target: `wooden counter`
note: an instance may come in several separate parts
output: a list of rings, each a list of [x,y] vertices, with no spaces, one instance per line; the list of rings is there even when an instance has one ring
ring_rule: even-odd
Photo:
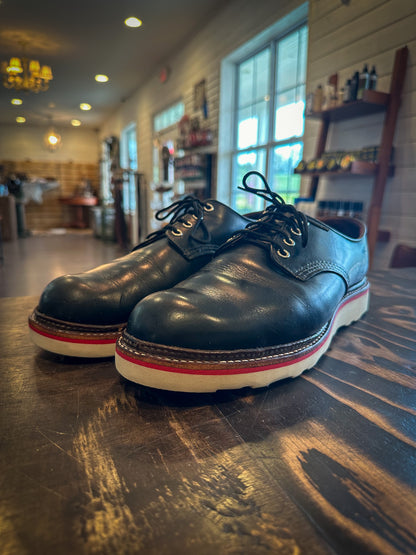
[[[285,380],[266,389],[235,391],[206,395],[182,395],[143,388],[119,378],[111,359],[99,361],[68,359],[43,352],[30,343],[25,321],[37,298],[0,298],[1,363],[0,551],[4,554],[199,554],[380,554],[416,553],[416,333],[416,270],[398,270],[372,274],[371,309],[364,319],[337,334],[330,349],[313,370],[294,380]]]
[[[98,205],[98,198],[94,196],[76,196],[74,197],[68,197],[60,198],[59,200],[61,204],[69,206],[73,211],[73,215],[70,227],[83,229],[89,227],[89,223],[88,212],[89,208]]]

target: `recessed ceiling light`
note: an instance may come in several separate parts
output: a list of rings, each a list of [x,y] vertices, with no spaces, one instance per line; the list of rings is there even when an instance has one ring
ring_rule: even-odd
[[[72,119],[71,121],[71,125],[75,127],[77,127],[81,125],[81,121],[77,119]]]
[[[139,19],[135,17],[128,17],[124,22],[126,26],[133,28],[136,28],[141,26],[142,25],[142,21]]]
[[[80,109],[86,111],[91,110],[91,105],[87,103],[81,103],[80,105]]]
[[[98,74],[96,75],[95,76],[95,80],[98,82],[103,83],[108,82],[109,79],[107,75],[102,74]]]
[[[22,105],[23,101],[21,99],[17,98],[13,98],[11,101],[11,104],[16,105]]]
[[[22,116],[18,116],[17,118],[16,116],[16,122],[19,123],[24,123],[26,122],[26,118]]]

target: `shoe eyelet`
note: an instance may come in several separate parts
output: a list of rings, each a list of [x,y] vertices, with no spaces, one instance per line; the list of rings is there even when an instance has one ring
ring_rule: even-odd
[[[183,226],[187,228],[191,228],[192,227],[192,223],[190,222],[183,222]]]
[[[182,231],[177,229],[173,229],[172,232],[172,233],[174,236],[178,236],[178,237],[183,235],[183,232]]]
[[[294,240],[290,238],[288,239],[284,238],[283,241],[287,246],[293,246],[295,245],[295,241]]]
[[[210,212],[214,210],[214,206],[210,203],[209,202],[205,204],[204,205],[204,209],[206,212]]]
[[[198,220],[198,217],[194,214],[192,214],[192,218],[195,220]]]
[[[301,232],[299,228],[292,228],[291,226],[290,230],[292,234],[297,236],[301,236]]]
[[[290,257],[290,253],[285,249],[282,249],[281,251],[280,247],[277,251],[278,255],[283,258],[288,258]]]

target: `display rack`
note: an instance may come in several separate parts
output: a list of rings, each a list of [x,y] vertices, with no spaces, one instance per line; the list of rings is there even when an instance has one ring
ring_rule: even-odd
[[[365,90],[362,99],[310,114],[308,118],[317,118],[321,120],[321,125],[316,147],[315,159],[319,159],[325,151],[330,124],[349,119],[361,117],[384,112],[385,114],[379,151],[379,158],[377,163],[354,161],[349,169],[332,172],[302,172],[306,175],[312,175],[309,192],[309,196],[313,201],[316,197],[321,176],[328,176],[332,177],[349,175],[364,176],[374,176],[374,183],[367,218],[369,251],[371,265],[377,240],[382,205],[387,177],[393,175],[395,169],[391,164],[391,156],[393,145],[393,141],[406,71],[408,52],[408,47],[404,46],[396,51],[389,93],[385,93],[372,90]]]

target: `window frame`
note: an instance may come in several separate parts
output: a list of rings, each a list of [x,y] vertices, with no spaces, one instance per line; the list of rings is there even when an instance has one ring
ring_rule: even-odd
[[[294,87],[278,90],[277,85],[277,61],[279,45],[283,40],[292,34],[305,28],[309,31],[307,21],[304,20],[265,42],[237,61],[234,66],[235,76],[235,81],[233,105],[233,141],[230,153],[231,159],[231,183],[235,184],[237,180],[238,166],[237,160],[238,156],[255,152],[265,151],[264,176],[273,189],[271,181],[273,173],[273,151],[280,147],[291,146],[300,143],[304,144],[305,125],[303,125],[303,134],[298,136],[294,135],[285,139],[275,140],[277,96],[283,93],[294,89],[298,91],[303,86],[306,90],[306,70],[303,82],[296,81]],[[239,104],[240,90],[239,68],[246,62],[267,49],[270,51],[269,68],[269,92],[267,141],[243,148],[238,148],[238,130],[239,122],[238,113],[241,108]],[[284,197],[294,192],[291,191],[280,191],[275,191]],[[231,205],[235,208],[234,203],[236,192],[231,191]],[[298,64],[301,62],[300,57],[298,57]],[[265,202],[260,203],[264,206]]]
[[[217,198],[227,204],[232,205],[232,196],[238,185],[234,171],[233,156],[238,152],[236,138],[236,86],[237,74],[236,67],[274,42],[283,39],[294,31],[306,25],[309,36],[308,16],[309,12],[309,3],[305,2],[280,18],[237,48],[222,59],[220,71],[219,119],[218,136],[217,183]],[[305,146],[305,133],[300,137],[294,137],[292,143],[300,142]],[[271,157],[269,148],[266,171],[271,175]],[[307,75],[308,61],[306,58],[306,85],[307,83]],[[251,150],[259,150],[261,146],[255,146]],[[279,141],[273,141],[278,146]],[[287,140],[280,144],[287,144]],[[269,129],[269,134],[274,132]],[[275,102],[274,96],[271,100]]]

